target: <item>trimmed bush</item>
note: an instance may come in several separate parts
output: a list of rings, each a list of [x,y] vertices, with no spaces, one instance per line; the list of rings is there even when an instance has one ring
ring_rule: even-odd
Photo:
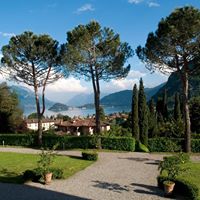
[[[105,149],[117,150],[126,151],[135,151],[135,139],[131,137],[102,137],[101,140],[102,148]]]
[[[180,144],[177,143],[181,141],[177,139],[177,142],[176,140],[172,140],[168,138],[153,138],[148,140],[148,147],[151,153],[152,152],[176,152],[181,151],[182,148]]]
[[[139,152],[144,152],[148,153],[149,151],[149,150],[145,145],[140,142],[136,142],[136,151]]]
[[[58,144],[57,149],[73,149],[77,148],[86,149],[92,149],[96,148],[97,144],[97,137],[91,136],[68,136],[48,135],[43,135],[43,147],[46,148],[51,148],[56,144]],[[105,149],[117,150],[128,151],[134,151],[135,149],[135,139],[131,137],[101,137],[102,148]],[[34,134],[0,134],[0,144],[1,142],[1,145],[3,140],[5,145],[22,146],[37,146],[37,134],[33,135]]]
[[[197,186],[193,184],[188,181],[181,179],[180,180],[179,178],[175,180],[175,185],[174,192],[177,193],[182,194],[184,196],[188,197],[188,199],[195,200],[200,200],[199,197],[200,192]],[[167,180],[167,177],[163,176],[158,176],[157,179],[158,187],[162,189],[164,189],[163,182]]]
[[[196,152],[194,153],[200,152],[200,139],[192,139],[192,145],[191,143],[192,147],[192,152]]]
[[[85,151],[83,152],[82,153],[82,157],[84,160],[95,161],[98,159],[98,155],[97,152],[93,151]]]
[[[4,145],[8,145],[21,146],[35,146],[36,143],[35,142],[37,138],[37,135],[29,134],[0,134],[0,144],[2,145],[4,140]]]

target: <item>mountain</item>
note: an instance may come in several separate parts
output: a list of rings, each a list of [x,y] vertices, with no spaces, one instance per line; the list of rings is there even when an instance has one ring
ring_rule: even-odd
[[[10,85],[10,90],[15,92],[18,96],[19,102],[20,102],[20,106],[26,114],[27,113],[31,110],[31,111],[36,110],[35,101],[35,96],[33,91],[25,87],[21,86],[12,85],[11,87]],[[52,105],[56,103],[45,98],[45,104],[47,109],[52,106]],[[40,95],[40,102],[42,98],[41,97]]]
[[[94,104],[94,95],[93,93],[89,94],[83,93],[79,93],[81,94],[76,95],[67,102],[67,105],[72,106],[82,106],[88,104]],[[101,98],[105,96],[107,94],[102,93],[101,96]]]
[[[60,103],[56,103],[47,110],[49,110],[55,112],[64,111],[68,110],[69,107],[67,105]]]
[[[182,87],[180,79],[179,74],[178,75],[176,71],[169,76],[168,80],[165,85],[158,90],[153,96],[153,97],[155,101],[160,97],[162,96],[165,90],[167,90],[168,102],[169,104],[173,104],[174,100],[174,96],[176,92],[182,93]],[[189,94],[190,98],[194,96],[200,96],[200,75],[198,74],[197,74],[190,77],[189,82]]]
[[[101,99],[101,104],[105,106],[126,106],[130,107],[131,105],[132,94],[132,90],[124,90],[122,91],[113,93],[106,96]],[[144,89],[146,94],[147,101],[156,93],[157,93],[159,89],[165,85],[165,83],[163,83],[153,88],[146,88]]]

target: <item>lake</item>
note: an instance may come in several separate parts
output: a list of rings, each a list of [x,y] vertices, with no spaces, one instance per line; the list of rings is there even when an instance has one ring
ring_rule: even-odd
[[[93,109],[84,109],[75,108],[65,111],[59,112],[55,112],[47,110],[45,111],[44,116],[48,116],[49,117],[53,115],[55,116],[60,113],[60,114],[65,115],[67,115],[71,117],[78,116],[83,116],[85,117],[89,115],[93,115],[95,112],[95,110]],[[130,112],[130,107],[124,106],[115,106],[111,107],[104,107],[105,114],[108,114],[121,112],[125,111],[126,112]],[[35,110],[25,110],[24,115],[27,116],[32,113],[37,111]]]

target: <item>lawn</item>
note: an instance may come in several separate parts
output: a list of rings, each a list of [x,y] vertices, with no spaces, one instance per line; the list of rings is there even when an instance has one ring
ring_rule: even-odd
[[[187,163],[183,165],[187,170],[181,175],[180,176],[181,179],[186,180],[191,183],[192,183],[198,187],[199,191],[200,191],[200,163],[198,162],[190,162],[188,163]],[[200,198],[200,192],[199,193],[199,200]]]
[[[23,183],[22,174],[25,170],[31,170],[37,167],[37,162],[39,159],[39,155],[29,154],[0,152],[0,182],[19,183]],[[85,169],[85,168],[93,163],[93,161],[89,161],[83,160],[80,158],[65,156],[57,155],[52,165],[52,167],[63,169],[65,179],[79,171]]]

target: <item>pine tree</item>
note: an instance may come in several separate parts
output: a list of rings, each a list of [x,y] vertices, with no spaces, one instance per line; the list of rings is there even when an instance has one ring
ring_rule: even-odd
[[[133,88],[132,103],[132,112],[131,123],[132,121],[131,125],[132,123],[131,129],[132,127],[132,136],[134,136],[138,142],[139,140],[139,126],[138,122],[139,124],[138,113],[138,91],[136,83]]]
[[[180,98],[179,93],[176,93],[175,96],[174,113],[174,120],[177,121],[181,119],[182,118],[181,114],[180,103]]]
[[[146,102],[146,97],[144,91],[143,81],[141,77],[140,82],[139,88],[138,103],[138,109],[139,123],[139,127],[140,133],[139,131],[140,136],[140,140],[143,144],[147,145],[148,143],[148,110]]]

